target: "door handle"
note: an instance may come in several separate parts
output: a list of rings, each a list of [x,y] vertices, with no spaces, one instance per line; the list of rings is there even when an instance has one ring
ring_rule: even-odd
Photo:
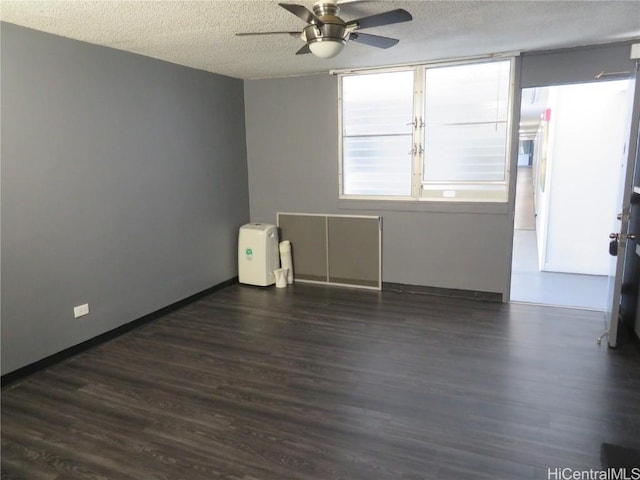
[[[615,233],[611,233],[610,235],[609,233],[609,238],[616,241],[632,240],[634,241],[639,239],[640,238],[640,234],[629,234]]]
[[[608,235],[611,240],[609,244],[609,254],[612,256],[617,256],[618,252],[618,249],[620,241],[625,241],[630,240],[635,241],[640,238],[640,234],[628,234],[612,233]]]

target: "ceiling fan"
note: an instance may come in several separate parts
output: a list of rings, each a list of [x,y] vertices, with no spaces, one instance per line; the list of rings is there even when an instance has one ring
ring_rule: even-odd
[[[318,2],[313,7],[313,12],[302,5],[279,3],[281,7],[300,18],[308,24],[301,32],[288,31],[239,33],[235,34],[239,36],[285,34],[301,39],[306,44],[295,53],[304,54],[311,53],[318,57],[329,58],[336,56],[344,47],[349,40],[374,47],[386,49],[391,47],[398,43],[398,39],[363,33],[359,30],[404,22],[412,20],[411,14],[403,9],[397,9],[345,22],[338,15],[340,6],[334,2]]]

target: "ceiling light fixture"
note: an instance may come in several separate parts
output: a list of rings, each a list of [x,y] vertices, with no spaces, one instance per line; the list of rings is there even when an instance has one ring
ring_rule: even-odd
[[[330,58],[334,57],[340,53],[346,44],[349,33],[343,23],[325,23],[321,25],[309,24],[303,31],[303,36],[311,53],[320,58]],[[320,11],[316,5],[316,12],[325,14],[325,12]],[[327,19],[324,15],[322,18]],[[321,5],[326,7],[326,4]]]
[[[334,57],[340,53],[344,47],[347,42],[341,39],[327,38],[319,38],[309,44],[309,48],[313,54],[317,57],[324,58],[330,58]]]

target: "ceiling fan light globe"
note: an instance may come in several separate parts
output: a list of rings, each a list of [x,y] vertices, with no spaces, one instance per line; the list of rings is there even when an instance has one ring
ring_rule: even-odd
[[[316,56],[320,58],[330,58],[334,57],[340,53],[344,47],[346,42],[340,39],[326,38],[321,38],[316,40],[309,43],[309,47],[312,53]]]

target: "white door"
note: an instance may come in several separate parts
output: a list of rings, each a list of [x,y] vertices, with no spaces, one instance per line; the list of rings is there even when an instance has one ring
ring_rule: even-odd
[[[609,347],[617,347],[619,318],[621,312],[620,307],[624,300],[622,292],[625,275],[625,269],[630,270],[630,259],[634,258],[626,253],[629,247],[635,249],[636,241],[629,238],[629,234],[640,233],[640,232],[630,232],[629,227],[633,215],[638,215],[637,206],[632,210],[633,195],[639,195],[633,191],[638,179],[638,145],[639,134],[638,130],[640,115],[640,82],[635,81],[630,101],[632,106],[630,118],[629,140],[626,145],[621,164],[621,176],[623,180],[621,187],[620,203],[621,207],[616,224],[620,227],[611,232],[618,235],[617,255],[612,258],[609,282],[609,295],[607,300],[608,336]],[[636,288],[629,291],[625,291],[625,295],[638,295]],[[632,81],[637,79],[634,71]]]

